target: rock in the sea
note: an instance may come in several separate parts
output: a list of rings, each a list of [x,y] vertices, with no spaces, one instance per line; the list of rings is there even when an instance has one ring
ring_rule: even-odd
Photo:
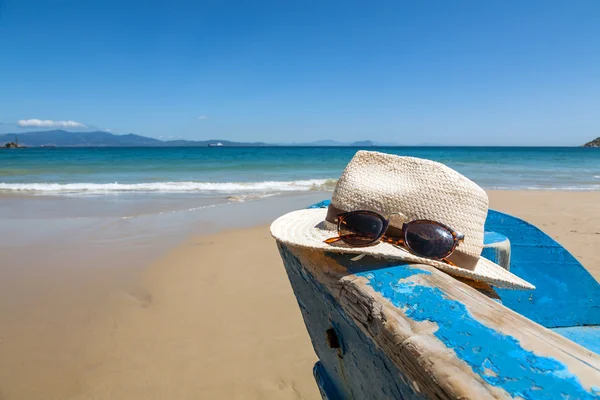
[[[600,137],[597,138],[583,145],[583,147],[600,147]]]
[[[20,145],[18,142],[9,142],[4,145],[5,148],[26,148],[27,146]]]

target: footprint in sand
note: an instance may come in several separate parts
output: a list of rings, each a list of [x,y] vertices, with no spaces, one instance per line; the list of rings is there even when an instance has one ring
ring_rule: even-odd
[[[282,379],[277,382],[266,380],[261,381],[261,386],[265,393],[271,394],[275,392],[278,393],[277,396],[278,399],[291,399],[298,400],[303,398],[300,392],[295,387],[296,383],[293,381],[286,381]]]
[[[125,294],[137,303],[143,308],[149,308],[152,303],[152,294],[144,288],[135,288]]]

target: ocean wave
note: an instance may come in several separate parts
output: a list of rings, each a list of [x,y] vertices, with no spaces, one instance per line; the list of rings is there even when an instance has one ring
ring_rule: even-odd
[[[64,193],[86,193],[95,194],[129,192],[185,193],[220,192],[226,193],[249,192],[267,192],[300,191],[333,190],[336,180],[330,179],[310,179],[308,180],[286,181],[238,182],[168,182],[134,183],[129,184],[121,183],[67,183],[63,184],[57,183],[0,183],[0,191],[9,192],[23,192],[57,194]]]
[[[227,201],[233,203],[240,203],[248,201],[257,200],[277,195],[280,192],[269,192],[267,193],[264,192],[260,193],[241,194],[231,195],[227,197]]]

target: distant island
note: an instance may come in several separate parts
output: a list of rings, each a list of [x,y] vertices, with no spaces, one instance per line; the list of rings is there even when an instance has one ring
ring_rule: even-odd
[[[587,143],[582,146],[583,147],[600,147],[600,137],[597,138]]]
[[[216,139],[200,141],[186,140],[163,140],[132,134],[118,135],[103,131],[85,132],[71,132],[63,130],[51,130],[49,131],[38,131],[32,132],[0,135],[0,146],[11,143],[9,147],[15,147],[12,143],[21,143],[23,147],[251,147],[274,146],[349,146],[360,147],[383,146],[395,146],[390,143],[379,143],[367,140],[347,143],[326,140],[304,143],[282,144],[269,144],[262,142],[238,142]]]
[[[13,142],[8,142],[4,144],[4,147],[7,148],[11,149],[16,148],[25,148],[27,147],[20,144],[19,145],[18,137],[15,137],[15,141]]]

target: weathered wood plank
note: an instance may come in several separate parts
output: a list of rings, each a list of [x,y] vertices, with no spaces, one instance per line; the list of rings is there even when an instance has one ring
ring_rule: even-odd
[[[285,265],[315,351],[324,367],[315,371],[320,373],[317,377],[317,383],[321,391],[326,392],[324,398],[335,399],[414,399],[423,398],[408,384],[398,384],[398,377],[403,375],[386,355],[353,321],[338,305],[331,293],[314,279],[311,273],[304,269],[291,252],[281,249]],[[336,349],[329,346],[326,334],[326,329],[334,329],[339,339],[340,347]]]
[[[316,351],[340,398],[532,398],[596,398],[600,389],[594,386],[600,382],[600,357],[586,349],[485,297],[470,287],[431,267],[419,265],[393,265],[363,258],[359,263],[352,262],[349,257],[280,246],[281,253]],[[341,348],[333,350],[327,346],[324,331],[332,327],[340,336]]]
[[[501,301],[505,306],[546,327],[565,327],[585,325],[600,325],[600,285],[593,277],[567,250],[538,228],[516,217],[493,210],[489,210],[485,226],[486,232],[495,232],[485,235],[488,241],[481,254],[504,266],[507,261],[512,272],[535,285],[537,290],[530,292],[496,289]],[[510,245],[509,260],[504,260],[506,252],[492,242],[500,242],[500,236],[494,238],[494,234],[508,238]],[[328,206],[329,199],[310,206],[310,208],[323,208]]]

